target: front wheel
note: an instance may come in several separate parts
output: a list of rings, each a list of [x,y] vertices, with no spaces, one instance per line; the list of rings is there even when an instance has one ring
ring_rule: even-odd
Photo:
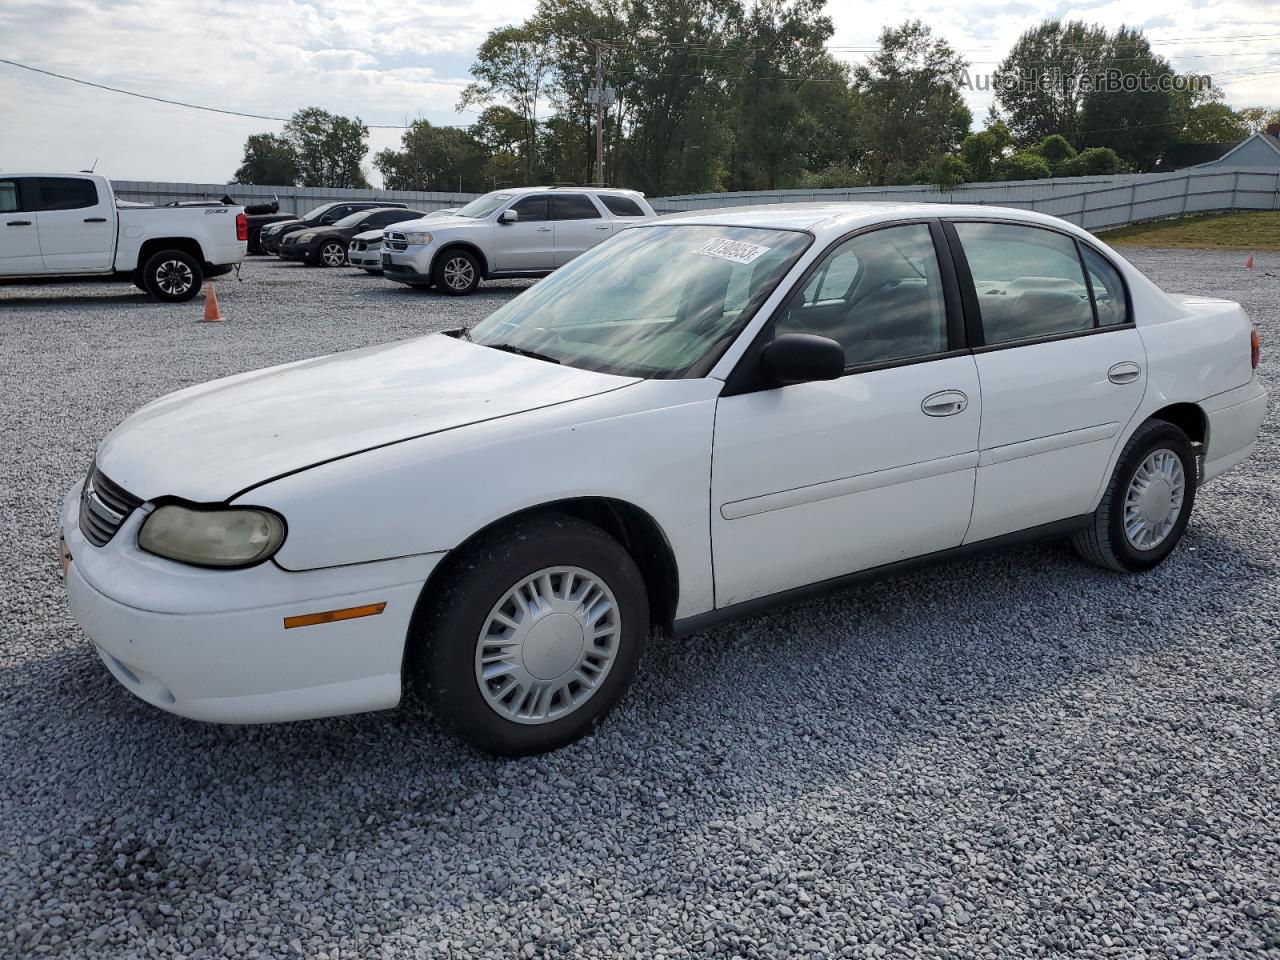
[[[1183,535],[1193,507],[1196,490],[1196,459],[1190,440],[1181,429],[1164,421],[1150,420],[1141,425],[1127,443],[1089,527],[1074,536],[1071,542],[1081,557],[1097,565],[1121,572],[1140,572],[1156,566],[1174,550]]]
[[[444,722],[475,747],[501,756],[521,756],[549,751],[575,741],[593,729],[619,700],[634,675],[649,629],[647,592],[640,571],[626,550],[600,528],[568,516],[553,515],[516,522],[485,535],[450,561],[450,568],[423,601],[426,606],[414,639],[414,677]]]
[[[336,241],[327,241],[320,246],[316,256],[316,263],[326,267],[340,267],[347,261],[347,250],[345,245]]]
[[[446,250],[437,260],[432,273],[432,278],[435,286],[447,294],[458,296],[470,294],[478,287],[481,277],[480,265],[473,255],[463,250]]]
[[[155,298],[168,302],[183,302],[191,300],[199,291],[203,282],[203,273],[200,263],[186,252],[176,250],[158,252],[148,260],[142,271],[145,287]]]

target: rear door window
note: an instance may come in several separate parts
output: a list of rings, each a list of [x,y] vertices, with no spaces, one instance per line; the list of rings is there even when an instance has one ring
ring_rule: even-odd
[[[587,195],[563,194],[554,194],[550,196],[552,217],[556,220],[571,220],[600,219],[601,215]]]
[[[35,209],[43,211],[71,210],[93,207],[98,204],[98,196],[96,187],[93,181],[75,178],[38,178],[36,181],[38,196]]]
[[[17,212],[20,208],[17,180],[0,180],[0,213]]]
[[[1082,254],[1089,277],[1097,312],[1099,326],[1110,326],[1129,322],[1126,293],[1123,282],[1116,268],[1100,254],[1086,245],[1081,243]]]

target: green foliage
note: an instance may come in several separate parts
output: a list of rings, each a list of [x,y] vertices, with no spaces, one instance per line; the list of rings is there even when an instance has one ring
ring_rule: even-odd
[[[861,137],[866,148],[866,165],[872,182],[889,183],[908,183],[919,168],[936,163],[940,157],[955,150],[968,132],[972,117],[958,90],[967,63],[944,41],[935,38],[931,30],[918,19],[881,32],[879,51],[854,72],[861,91]]]
[[[972,179],[972,172],[966,162],[957,155],[946,155],[941,158],[934,167],[930,181],[945,189],[951,189]]]
[[[351,188],[365,188],[369,186],[360,166],[367,152],[368,131],[358,118],[352,119],[333,114],[315,107],[298,110],[284,126],[283,137],[292,147],[297,160],[299,183],[304,186]]]
[[[857,168],[847,163],[835,163],[817,171],[806,171],[801,174],[796,186],[804,189],[834,189],[867,186],[865,175]]]
[[[385,188],[392,190],[483,192],[488,188],[483,178],[483,166],[488,157],[486,149],[468,130],[434,126],[424,119],[418,119],[403,133],[400,150],[384,149],[375,156],[374,165],[382,175]]]
[[[1076,156],[1077,152],[1067,141],[1064,137],[1058,134],[1053,134],[1043,139],[1033,150],[1046,160],[1052,170],[1057,171],[1059,167]]]
[[[1054,171],[1054,175],[1064,177],[1109,175],[1126,172],[1128,168],[1113,149],[1106,147],[1094,147],[1085,150],[1065,161]]]
[[[1040,142],[1047,136],[1061,134],[1072,144],[1078,139],[1084,99],[1084,79],[1099,75],[1108,65],[1110,37],[1104,28],[1075,21],[1049,19],[1023,33],[996,70],[995,100],[1018,144],[1029,145]]]
[[[535,20],[518,27],[507,27],[492,31],[481,44],[471,69],[474,80],[463,91],[458,102],[459,111],[472,106],[506,103],[519,115],[523,124],[520,151],[525,183],[535,182],[538,163],[538,111],[552,68],[547,32],[542,24]]]
[[[1048,162],[1036,152],[1026,150],[1017,152],[999,162],[996,168],[997,179],[1002,181],[1031,180],[1046,178],[1052,176],[1052,171]]]
[[[1265,107],[1253,107],[1240,110],[1238,114],[1250,134],[1264,131],[1269,124],[1280,122],[1280,109]]]
[[[1168,61],[1153,52],[1141,31],[1121,27],[1110,39],[1107,46],[1108,64],[1129,75],[1148,76],[1151,81],[1150,88],[1131,91],[1127,89],[1090,92],[1085,98],[1080,118],[1079,147],[1106,146],[1112,148],[1123,161],[1138,171],[1150,170],[1159,159],[1174,130],[1175,99],[1171,90],[1160,88],[1175,75]]]
[[[296,185],[299,177],[298,161],[293,146],[286,138],[269,133],[249,135],[245,144],[242,164],[235,172],[233,183],[263,185]]]
[[[986,129],[967,135],[960,145],[960,157],[968,167],[973,181],[982,182],[994,180],[997,165],[1012,142],[1012,137],[1008,127],[1002,122],[997,120],[990,123]]]
[[[1182,125],[1176,136],[1178,143],[1237,143],[1250,135],[1249,125],[1243,117],[1224,103],[1213,102],[1192,106],[1183,114]]]

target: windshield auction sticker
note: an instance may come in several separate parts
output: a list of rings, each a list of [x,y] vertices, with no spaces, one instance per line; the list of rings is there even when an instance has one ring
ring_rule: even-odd
[[[732,240],[725,238],[716,238],[707,241],[693,252],[699,254],[709,256],[742,264],[749,264],[768,252],[772,248],[743,241]]]

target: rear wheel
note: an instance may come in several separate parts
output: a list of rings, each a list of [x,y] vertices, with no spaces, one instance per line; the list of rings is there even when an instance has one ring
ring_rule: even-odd
[[[576,741],[597,725],[620,698],[634,674],[649,630],[647,595],[642,577],[633,559],[619,543],[599,528],[568,516],[552,515],[520,521],[487,534],[450,561],[450,568],[433,588],[415,636],[414,678],[444,722],[478,749],[507,757],[541,753]]]
[[[480,283],[481,269],[478,260],[471,254],[463,250],[455,249],[446,251],[438,257],[432,272],[432,278],[435,286],[447,294],[459,296],[473,292]]]
[[[168,302],[184,302],[190,300],[199,292],[204,278],[200,263],[187,253],[177,250],[170,250],[157,253],[151,257],[143,268],[143,281],[147,290],[158,299]]]
[[[1181,429],[1164,421],[1150,420],[1141,425],[1126,444],[1090,526],[1073,537],[1072,544],[1083,558],[1107,569],[1136,573],[1156,566],[1175,549],[1184,532],[1194,504],[1196,489],[1196,462],[1191,442]]]

